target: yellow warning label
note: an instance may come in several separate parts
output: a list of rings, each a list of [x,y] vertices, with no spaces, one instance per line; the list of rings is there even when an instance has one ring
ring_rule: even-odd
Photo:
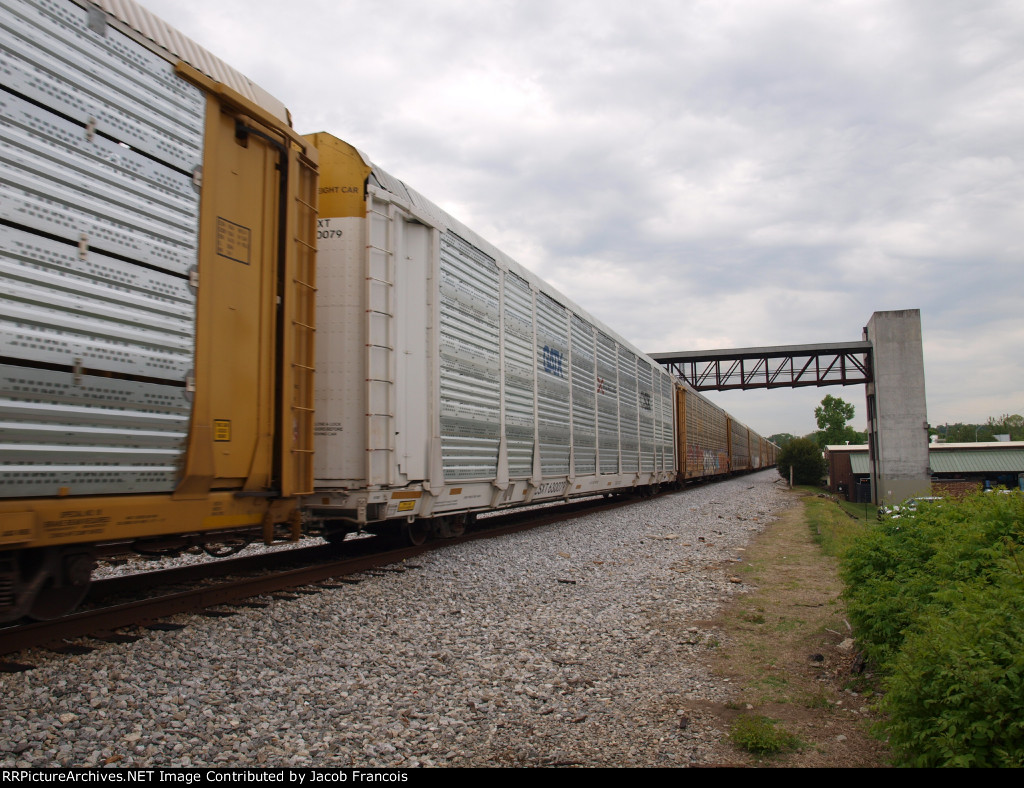
[[[410,511],[415,509],[416,501],[412,500],[404,500],[399,503],[398,508],[398,512]]]
[[[231,440],[231,420],[214,420],[214,440],[217,442],[225,442]]]

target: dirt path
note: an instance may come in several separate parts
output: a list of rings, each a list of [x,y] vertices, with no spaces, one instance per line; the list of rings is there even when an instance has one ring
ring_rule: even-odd
[[[727,633],[713,663],[715,670],[736,688],[732,701],[717,709],[727,729],[744,715],[760,725],[750,734],[755,744],[763,742],[768,745],[788,732],[801,742],[796,748],[769,756],[759,756],[731,745],[727,758],[736,765],[791,767],[873,767],[889,765],[887,748],[868,732],[876,720],[869,681],[859,672],[846,621],[836,560],[825,555],[813,539],[799,491],[793,491],[794,504],[748,547],[737,575],[752,591],[733,600],[716,623]]]

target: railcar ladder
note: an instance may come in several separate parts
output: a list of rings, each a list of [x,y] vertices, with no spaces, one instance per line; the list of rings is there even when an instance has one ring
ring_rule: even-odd
[[[369,232],[367,247],[365,287],[366,331],[366,405],[367,427],[366,433],[367,465],[366,479],[369,485],[387,485],[393,483],[394,425],[394,297],[396,235],[396,207],[392,204],[374,198],[367,209]]]
[[[286,476],[283,486],[285,495],[307,495],[313,492],[313,465],[315,337],[316,281],[316,171],[313,164],[297,155],[299,168],[298,187],[292,206],[295,213],[294,221],[290,223],[295,233],[293,240],[294,257],[289,298],[292,303],[289,319],[291,338],[290,381],[283,395],[290,396],[291,428],[291,463],[286,464]]]

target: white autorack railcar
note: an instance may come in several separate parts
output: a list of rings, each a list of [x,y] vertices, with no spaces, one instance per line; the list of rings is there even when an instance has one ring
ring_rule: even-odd
[[[308,137],[319,150],[321,171],[318,270],[315,492],[305,507],[335,535],[399,517],[415,541],[433,530],[442,534],[459,529],[466,513],[539,501],[649,486],[676,481],[672,380],[668,373],[572,302],[402,182],[388,175],[347,143],[322,132]]]

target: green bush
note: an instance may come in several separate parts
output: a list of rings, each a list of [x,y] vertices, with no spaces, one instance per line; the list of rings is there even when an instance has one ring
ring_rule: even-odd
[[[1005,564],[1014,546],[1024,544],[1024,498],[1020,495],[979,494],[959,502],[951,500],[920,506],[918,510],[869,528],[844,554],[842,570],[849,615],[866,655],[883,668],[900,649],[906,632],[928,611],[947,611],[957,603],[956,597],[941,593],[957,582],[987,584],[1016,566]]]
[[[1024,581],[963,589],[963,600],[948,613],[928,613],[906,641],[885,684],[886,692],[881,706],[890,715],[886,730],[893,750],[903,764],[918,767],[1024,767],[1024,613],[1020,612],[1024,593]]]
[[[780,476],[788,481],[790,477],[790,468],[793,468],[793,482],[799,484],[818,484],[825,474],[826,466],[821,450],[815,442],[805,438],[797,438],[790,441],[779,453],[777,460],[777,466]]]
[[[784,729],[776,727],[774,722],[768,718],[760,715],[745,715],[738,718],[731,727],[730,737],[735,745],[754,754],[764,756],[777,754],[781,752],[798,748],[801,744],[798,738]]]
[[[885,673],[883,708],[890,715],[885,729],[900,760],[907,765],[938,766],[1024,765],[1024,611],[1024,495],[1014,494],[978,494],[961,502],[947,501],[923,507],[869,529],[842,557],[849,616],[865,654]]]

